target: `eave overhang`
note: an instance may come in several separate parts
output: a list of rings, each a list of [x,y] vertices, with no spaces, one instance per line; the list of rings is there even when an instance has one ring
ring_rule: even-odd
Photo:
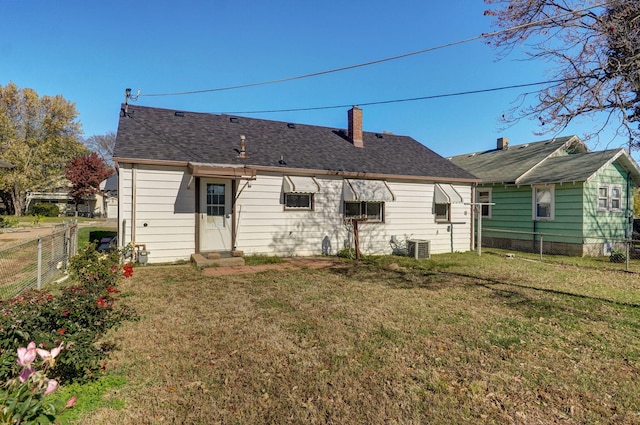
[[[164,166],[187,167],[193,173],[195,169],[203,178],[210,175],[206,173],[220,173],[211,177],[222,177],[226,172],[229,178],[245,178],[249,176],[254,179],[257,172],[274,173],[296,175],[329,176],[334,176],[348,178],[416,181],[429,182],[439,182],[469,184],[476,184],[481,183],[481,179],[475,178],[448,177],[436,176],[403,175],[391,174],[358,172],[339,170],[308,169],[274,166],[199,163],[195,162],[140,159],[136,158],[114,157],[113,161],[117,164],[134,164]],[[214,169],[226,169],[226,171],[214,171]]]

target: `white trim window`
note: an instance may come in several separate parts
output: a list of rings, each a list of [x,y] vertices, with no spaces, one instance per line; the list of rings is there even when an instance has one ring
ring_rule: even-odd
[[[609,186],[607,185],[600,185],[598,188],[598,192],[597,209],[603,211],[604,211],[608,210],[609,206]]]
[[[477,188],[477,202],[483,204],[490,204],[492,201],[492,188]],[[492,215],[492,210],[491,205],[481,205],[480,210],[481,216],[484,218],[491,219]]]
[[[355,202],[349,201],[344,201],[344,214],[345,218],[351,218],[366,219],[363,221],[372,222],[384,222],[384,202],[374,201]]]
[[[597,209],[600,211],[622,211],[622,185],[615,185],[601,184],[598,188]]]
[[[532,201],[533,205],[533,219],[537,221],[550,221],[554,220],[555,200],[555,188],[552,184],[548,186],[534,186],[532,191],[533,197]]]
[[[622,211],[622,187],[618,185],[612,185],[610,192],[610,209],[614,211]]]

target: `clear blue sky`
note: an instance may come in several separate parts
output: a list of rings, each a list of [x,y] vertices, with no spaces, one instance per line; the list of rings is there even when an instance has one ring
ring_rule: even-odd
[[[127,87],[145,94],[176,92],[226,87],[297,76],[362,63],[455,42],[495,30],[483,12],[486,7],[482,0],[435,1],[415,0],[334,0],[312,1],[272,0],[180,0],[97,1],[77,0],[0,0],[0,86],[12,81],[20,87],[34,88],[40,95],[60,94],[77,105],[85,136],[116,131],[120,105]],[[523,62],[520,51],[498,62],[496,52],[480,40],[384,63],[312,78],[257,87],[184,96],[140,97],[136,104],[174,109],[217,113],[234,112],[239,115],[340,128],[346,128],[347,108],[265,114],[241,113],[251,111],[348,105],[437,95],[548,80],[544,63]],[[507,136],[513,145],[545,139],[533,134],[538,122],[526,121],[503,131],[498,120],[522,91],[536,90],[532,88],[430,100],[364,106],[364,130],[409,135],[444,156],[494,148],[497,137]],[[582,121],[561,135],[590,132],[598,123]],[[603,138],[596,149],[625,146],[627,140]]]

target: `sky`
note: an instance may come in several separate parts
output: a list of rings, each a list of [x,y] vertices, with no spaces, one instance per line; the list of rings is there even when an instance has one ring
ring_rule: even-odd
[[[536,88],[526,88],[442,98],[368,105],[363,104],[441,95],[547,81],[549,64],[524,60],[524,52],[516,51],[498,61],[498,53],[481,39],[378,64],[286,82],[188,95],[158,96],[149,95],[213,89],[284,79],[374,61],[462,41],[496,30],[483,12],[487,8],[482,0],[427,1],[423,0],[304,0],[180,0],[95,1],[79,0],[0,0],[0,86],[12,82],[22,88],[32,88],[42,95],[60,94],[77,106],[85,137],[117,131],[118,118],[126,87],[141,94],[133,104],[187,111],[219,113],[346,129],[349,105],[362,105],[364,131],[391,133],[410,136],[444,157],[495,148],[497,137],[508,137],[512,145],[572,134],[581,136],[594,130],[599,122],[577,122],[560,134],[534,135],[540,128],[537,122],[526,120],[505,129],[499,118],[518,100],[518,96]],[[625,147],[627,141],[607,133],[593,149]],[[256,111],[333,107],[342,107],[260,114]]]

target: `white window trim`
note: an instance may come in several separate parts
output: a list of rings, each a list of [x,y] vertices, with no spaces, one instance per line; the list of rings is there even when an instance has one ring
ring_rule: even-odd
[[[532,217],[534,221],[553,221],[555,218],[555,185],[540,185],[538,186],[532,186]],[[537,198],[537,194],[538,190],[549,190],[551,195],[550,210],[550,217],[539,217],[537,214],[538,207]]]
[[[622,185],[618,184],[599,184],[597,190],[596,203],[597,203],[596,207],[597,211],[606,212],[604,211],[619,212],[623,211],[623,196]],[[600,200],[605,198],[600,196],[600,188],[607,188],[606,208],[600,207]],[[618,198],[619,202],[619,208],[613,208],[613,200]],[[620,196],[614,198],[612,194],[613,194],[614,189],[618,189]]]
[[[476,202],[479,203],[492,203],[492,188],[477,188],[476,192],[477,198]],[[481,213],[483,219],[491,219],[492,217],[492,205],[485,205],[488,209],[488,215],[482,215],[482,211],[483,205],[481,205],[480,208],[480,215]],[[488,200],[484,201],[480,199],[480,192],[488,192]]]
[[[622,204],[623,198],[622,185],[612,184],[609,189],[609,202],[608,206],[610,211],[619,212],[623,210]],[[618,199],[619,201],[619,207],[617,208],[613,208],[613,199]],[[612,194],[613,194],[614,189],[618,189],[620,196],[616,198],[614,198]]]
[[[599,211],[607,211],[609,210],[610,202],[610,186],[607,184],[599,184],[597,188],[596,205],[596,209]],[[606,197],[600,196],[600,190],[604,188],[608,190],[607,191]],[[606,206],[601,208],[600,204],[600,200],[604,200],[602,199],[606,199]]]

